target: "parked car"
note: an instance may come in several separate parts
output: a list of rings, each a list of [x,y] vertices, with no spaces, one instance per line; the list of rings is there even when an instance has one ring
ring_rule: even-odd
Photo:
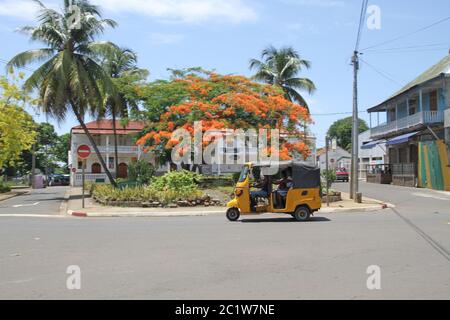
[[[50,175],[48,178],[48,186],[66,186],[70,185],[70,175],[54,174],[55,175]]]
[[[344,168],[340,168],[336,170],[336,181],[347,182],[349,182],[349,175],[348,171]]]

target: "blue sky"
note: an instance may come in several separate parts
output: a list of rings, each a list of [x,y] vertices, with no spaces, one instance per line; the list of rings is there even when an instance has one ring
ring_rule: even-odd
[[[297,49],[304,58],[312,61],[312,69],[304,71],[303,75],[313,80],[319,90],[313,95],[305,94],[315,121],[312,131],[317,135],[319,146],[324,144],[324,136],[329,126],[343,115],[325,116],[321,114],[347,112],[352,110],[352,70],[350,59],[354,48],[361,4],[359,0],[144,0],[92,0],[101,6],[104,16],[115,20],[120,24],[117,29],[107,31],[102,38],[133,49],[139,54],[139,65],[151,71],[150,80],[167,77],[166,69],[199,66],[226,74],[241,74],[249,76],[248,59],[259,56],[262,49],[268,45],[281,46],[289,45]],[[360,80],[360,109],[365,110],[381,101],[447,54],[450,48],[450,19],[431,28],[377,48],[378,52],[367,52],[361,57],[390,79],[382,76],[366,64],[361,63]],[[368,2],[381,8],[381,30],[369,30],[366,26],[362,36],[361,49],[411,32],[450,16],[450,0],[421,1],[395,0],[373,0]],[[0,59],[8,60],[18,52],[39,47],[40,43],[30,43],[26,37],[14,32],[15,28],[34,23],[35,6],[29,0],[0,0],[0,35],[3,45],[0,51]],[[68,132],[77,121],[70,115],[66,122],[54,125],[59,133]],[[49,6],[58,6],[63,0],[43,0]],[[431,45],[419,48],[397,49],[405,47]],[[40,121],[45,121],[45,117],[35,117]],[[361,114],[362,118],[368,120],[367,114]]]

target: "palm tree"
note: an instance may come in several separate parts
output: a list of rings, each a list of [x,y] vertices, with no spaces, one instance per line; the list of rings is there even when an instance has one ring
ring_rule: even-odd
[[[137,65],[137,54],[131,50],[126,48],[114,47],[103,55],[102,66],[106,73],[113,79],[127,79],[127,82],[141,81],[148,77],[149,73],[147,70],[138,68]],[[107,96],[105,100],[105,106],[104,111],[112,116],[115,154],[115,167],[117,173],[118,163],[118,141],[116,123],[117,116],[123,119],[121,120],[127,120],[129,113],[129,109],[138,109],[135,101],[130,100],[119,90],[116,96]]]
[[[116,87],[97,61],[99,52],[106,52],[114,46],[110,42],[96,42],[95,38],[104,32],[106,27],[114,27],[118,25],[112,20],[102,18],[97,6],[90,4],[88,0],[64,0],[61,12],[45,7],[39,0],[34,0],[40,7],[38,18],[39,23],[36,27],[28,26],[19,30],[30,36],[31,40],[38,41],[44,44],[45,48],[26,51],[15,56],[8,64],[9,69],[15,67],[19,68],[34,63],[43,63],[29,76],[24,85],[26,89],[38,91],[41,106],[44,112],[59,121],[63,121],[69,111],[73,112],[88,138],[99,160],[112,185],[117,186],[92,136],[86,126],[84,120],[85,115],[89,114],[94,117],[98,116],[103,106],[104,93],[114,96]]]
[[[256,69],[256,73],[253,77],[255,80],[278,86],[282,88],[287,99],[293,102],[297,102],[304,106],[309,110],[308,106],[304,98],[297,90],[307,90],[311,95],[316,89],[314,84],[309,78],[299,78],[298,75],[302,70],[303,67],[309,70],[311,63],[307,60],[303,60],[298,53],[291,47],[285,47],[278,49],[272,46],[270,46],[262,51],[261,60],[255,59],[250,59],[250,70]]]

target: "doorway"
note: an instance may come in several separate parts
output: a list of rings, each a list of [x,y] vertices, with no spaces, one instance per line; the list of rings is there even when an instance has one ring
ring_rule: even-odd
[[[92,174],[100,174],[101,172],[101,165],[98,163],[94,163],[93,165],[92,163],[91,170]]]
[[[128,167],[126,163],[120,163],[118,167],[118,177],[121,178],[127,178],[128,176]]]

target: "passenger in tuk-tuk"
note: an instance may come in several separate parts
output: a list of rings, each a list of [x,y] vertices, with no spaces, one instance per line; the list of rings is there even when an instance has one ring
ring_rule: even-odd
[[[290,170],[286,170],[282,172],[282,179],[279,180],[274,182],[274,183],[278,185],[278,187],[276,191],[277,203],[280,204],[284,204],[288,193],[289,191],[293,186],[293,181]]]

